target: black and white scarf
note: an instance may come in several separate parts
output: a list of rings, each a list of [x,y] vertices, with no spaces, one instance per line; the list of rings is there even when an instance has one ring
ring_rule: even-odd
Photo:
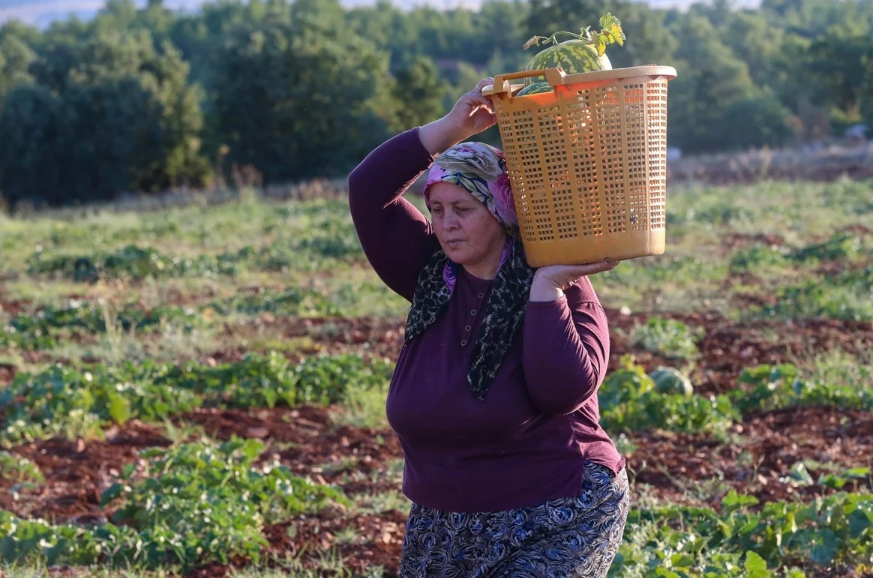
[[[516,333],[522,327],[523,319],[535,270],[527,264],[522,242],[518,234],[509,235],[500,268],[495,279],[492,291],[484,310],[484,320],[474,346],[468,378],[474,396],[483,402]],[[411,308],[407,319],[405,339],[406,344],[419,335],[445,312],[454,290],[454,279],[460,266],[449,260],[444,251],[437,251],[420,273]]]

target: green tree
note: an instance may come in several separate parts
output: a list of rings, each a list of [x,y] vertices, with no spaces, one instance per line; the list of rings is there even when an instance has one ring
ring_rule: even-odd
[[[873,36],[847,38],[839,37],[839,30],[832,30],[815,40],[810,47],[808,77],[815,78],[815,82],[811,83],[813,96],[818,102],[836,109],[837,116],[848,123],[860,121],[862,116],[862,105],[873,98]]]
[[[824,30],[834,27],[851,30],[854,34],[861,35],[873,33],[873,4],[868,0],[761,0],[761,10],[771,23],[793,33],[797,33],[808,38],[814,38]]]
[[[0,99],[15,86],[33,81],[30,72],[30,68],[38,56],[24,38],[19,35],[14,27],[3,27],[0,31]]]
[[[319,23],[300,19],[293,23],[266,22],[237,29],[220,53],[221,68],[216,80],[214,110],[216,125],[229,148],[228,163],[255,166],[268,182],[323,176],[341,176],[387,135],[387,124],[395,115],[391,94],[392,80],[388,73],[388,59],[371,44],[343,29],[324,28]]]
[[[757,91],[749,75],[747,66],[735,57],[729,48],[722,43],[710,22],[701,16],[688,15],[675,23],[674,34],[683,40],[677,55],[678,78],[670,83],[669,117],[670,143],[693,152],[715,151],[722,148],[724,140],[722,132],[725,116],[733,105],[739,101],[756,96]]]
[[[782,29],[771,25],[760,11],[741,11],[730,14],[723,26],[721,37],[726,46],[730,48],[736,58],[744,62],[748,67],[750,76],[757,86],[762,87],[773,84],[774,62],[782,48],[784,33]]]
[[[742,150],[752,147],[779,147],[789,142],[794,137],[794,132],[789,124],[790,111],[772,94],[767,93],[739,100],[726,109],[719,132],[724,139],[721,148],[725,149]]]
[[[37,158],[40,147],[45,150],[43,162],[26,162],[20,170],[15,167],[15,157],[6,156],[0,166],[5,194],[11,198],[40,196],[49,203],[111,197],[125,190],[155,191],[179,184],[203,185],[208,177],[209,167],[199,152],[199,138],[203,125],[198,88],[187,83],[188,67],[177,50],[167,43],[158,52],[148,32],[141,31],[127,34],[102,33],[80,44],[64,43],[61,58],[43,63],[49,86],[17,93],[14,99],[7,99],[15,108],[3,111],[0,134],[25,135],[35,126],[42,135],[33,142],[44,142],[35,153],[22,143],[8,150],[22,150],[28,158]],[[49,180],[38,185],[44,166],[54,165],[60,177],[56,183]],[[42,129],[32,111],[40,111],[55,124],[54,130]],[[63,72],[63,64],[76,63]],[[51,57],[59,52],[49,51]]]
[[[396,74],[396,83],[393,88],[393,95],[398,104],[397,118],[399,130],[405,130],[431,121],[443,114],[443,100],[447,90],[447,84],[439,78],[438,70],[431,59],[424,57],[417,57],[410,65]]]
[[[25,84],[13,89],[5,96],[0,117],[0,139],[4,143],[0,148],[0,192],[10,202],[28,201],[39,205],[51,198],[57,198],[63,184],[64,161],[63,157],[64,119],[61,102],[47,88]]]
[[[392,71],[403,68],[409,60],[424,52],[417,46],[414,32],[407,23],[412,18],[388,0],[377,0],[374,6],[356,6],[349,9],[345,15],[346,24],[350,32],[358,36],[370,39],[378,48],[390,54]]]

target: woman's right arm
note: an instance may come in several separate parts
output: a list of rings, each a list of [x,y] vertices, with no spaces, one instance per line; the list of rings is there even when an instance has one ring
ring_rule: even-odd
[[[440,247],[431,225],[418,209],[401,196],[432,162],[433,158],[420,141],[418,134],[420,129],[416,128],[394,137],[376,148],[350,175],[348,179],[350,211],[359,238],[366,256],[379,277],[396,293],[411,301],[420,270]]]
[[[487,129],[495,123],[495,116],[490,107],[490,101],[481,95],[481,88],[491,83],[489,78],[479,82],[476,88],[461,97],[448,115],[424,126],[407,131],[390,139],[375,149],[350,175],[348,184],[351,216],[366,256],[377,274],[391,289],[411,302],[420,272],[430,258],[440,247],[431,225],[421,212],[401,196],[432,163],[436,155],[464,140]]]

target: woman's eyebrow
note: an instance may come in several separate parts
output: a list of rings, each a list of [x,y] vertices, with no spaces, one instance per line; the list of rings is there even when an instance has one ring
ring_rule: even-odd
[[[459,199],[461,200],[451,201],[444,204],[453,205],[465,204],[469,202],[468,200],[464,199]],[[442,205],[443,203],[439,201],[431,201],[431,206],[438,205]]]

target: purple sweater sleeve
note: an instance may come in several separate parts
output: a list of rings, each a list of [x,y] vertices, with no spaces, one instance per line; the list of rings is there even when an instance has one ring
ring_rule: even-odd
[[[387,286],[411,302],[420,272],[429,259],[440,247],[431,225],[423,214],[401,196],[411,184],[432,164],[433,158],[419,141],[418,127],[393,137],[372,151],[350,175],[348,181],[350,210],[353,222],[365,254],[373,268]]]
[[[529,395],[536,406],[546,413],[562,415],[576,411],[597,391],[606,374],[610,349],[607,318],[588,278],[582,278],[565,292],[564,296],[550,302],[529,302],[524,321],[524,334],[523,367]]]

